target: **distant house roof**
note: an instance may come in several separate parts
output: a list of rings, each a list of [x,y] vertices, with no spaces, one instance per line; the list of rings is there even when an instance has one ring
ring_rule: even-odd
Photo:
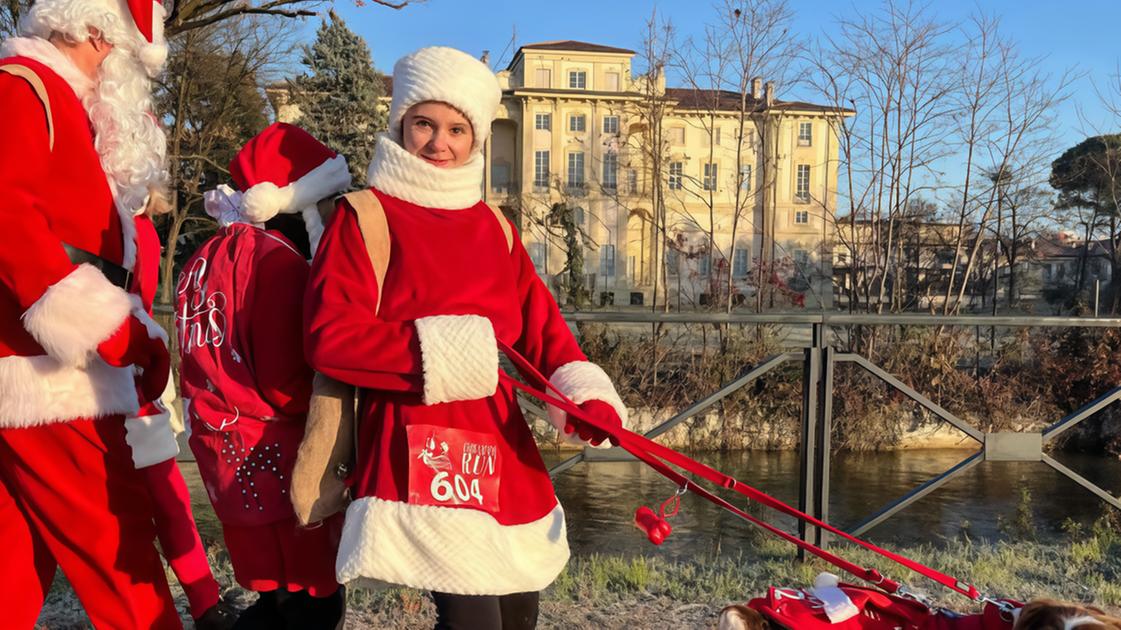
[[[712,90],[689,88],[666,88],[666,97],[678,102],[679,107],[689,109],[739,111],[741,95],[737,92],[724,90]],[[823,112],[855,113],[855,111],[847,108],[841,108],[798,101],[789,101],[775,100],[770,107],[771,110],[805,110]],[[750,111],[761,111],[765,108],[762,99],[749,94],[746,99],[746,105]]]
[[[628,49],[608,46],[592,43],[573,40],[556,40],[527,44],[520,47],[519,52],[526,50],[548,50],[582,52],[612,53],[619,54],[635,54],[635,51]]]

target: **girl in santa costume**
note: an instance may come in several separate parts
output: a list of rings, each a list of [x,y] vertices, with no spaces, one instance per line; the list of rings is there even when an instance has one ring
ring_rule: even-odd
[[[249,141],[229,164],[237,191],[225,186],[206,194],[206,209],[223,227],[185,263],[177,287],[177,327],[179,339],[181,387],[190,442],[210,500],[220,521],[236,579],[245,588],[260,592],[259,600],[240,617],[237,628],[334,628],[343,618],[345,603],[332,569],[342,522],[340,517],[312,529],[299,529],[288,492],[297,448],[303,436],[313,374],[303,358],[301,339],[302,300],[312,254],[322,232],[316,202],[349,187],[350,177],[345,160],[298,127],[278,122]]]
[[[312,268],[305,304],[305,349],[312,368],[362,390],[352,490],[336,566],[339,582],[367,578],[432,591],[438,613],[437,628],[517,629],[535,627],[539,592],[553,581],[569,559],[564,513],[511,387],[499,382],[498,339],[512,346],[587,412],[606,422],[621,424],[627,413],[609,377],[583,355],[519,239],[507,242],[505,227],[481,198],[484,161],[482,151],[501,97],[496,77],[483,63],[455,49],[436,47],[418,50],[396,62],[388,133],[379,136],[368,178],[388,225],[390,257],[380,284],[367,251],[356,210],[342,202],[326,229]],[[551,419],[557,427],[598,444],[606,436],[552,408]]]

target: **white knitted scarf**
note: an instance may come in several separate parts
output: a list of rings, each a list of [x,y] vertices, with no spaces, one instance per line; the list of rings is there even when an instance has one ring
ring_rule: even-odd
[[[454,210],[470,208],[481,200],[482,192],[484,161],[481,152],[475,152],[466,163],[458,167],[444,168],[435,166],[409,153],[387,133],[378,134],[374,157],[368,170],[367,179],[368,184],[389,195],[423,207]]]

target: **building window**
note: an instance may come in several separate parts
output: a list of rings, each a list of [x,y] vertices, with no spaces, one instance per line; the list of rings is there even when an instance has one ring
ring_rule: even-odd
[[[570,193],[579,193],[583,192],[585,183],[584,160],[584,152],[574,152],[568,154],[568,172],[567,185]]]
[[[698,269],[700,277],[708,277],[711,270],[711,259],[708,252],[703,252],[698,260]]]
[[[509,192],[510,182],[510,165],[506,163],[492,163],[492,189],[496,192],[505,193]]]
[[[535,242],[528,243],[528,253],[534,266],[538,273],[542,273],[545,265],[545,246],[543,243]]]
[[[673,162],[669,164],[668,188],[672,190],[681,190],[683,187],[683,162]]]
[[[544,151],[535,151],[535,164],[534,187],[537,192],[548,190],[550,173],[549,167],[550,163],[550,152],[546,150]]]
[[[627,192],[630,194],[638,194],[638,176],[637,171],[633,169],[629,169],[627,172]]]
[[[602,187],[609,190],[615,190],[617,186],[618,156],[616,153],[607,153],[603,156],[602,169]]]
[[[715,127],[713,134],[713,141],[715,145],[721,145],[721,127]]]
[[[600,265],[601,275],[611,277],[615,277],[615,246],[611,244],[601,246],[601,258]]]
[[[671,248],[666,248],[666,262],[667,274],[670,276],[679,276],[679,255],[678,250]]]
[[[745,277],[748,275],[749,265],[749,252],[746,248],[735,249],[733,260],[733,276],[738,277]]]
[[[569,130],[572,132],[584,132],[586,129],[586,116],[582,114],[574,114],[569,116]]]
[[[537,68],[536,71],[535,87],[542,88],[551,88],[551,69],[545,68]]]
[[[796,249],[793,256],[796,269],[796,272],[804,274],[809,272],[810,256],[809,251],[802,249]]]
[[[551,114],[547,113],[537,113],[535,116],[535,129],[548,131],[551,130]]]
[[[795,197],[797,201],[805,203],[810,201],[810,165],[797,165],[796,190]]]
[[[586,72],[582,70],[578,71],[569,71],[569,89],[586,89]]]
[[[717,189],[718,169],[718,164],[710,163],[704,165],[703,189],[707,191],[714,191]]]
[[[605,75],[605,89],[608,91],[619,91],[620,87],[620,74],[616,72],[607,72]]]
[[[797,225],[809,225],[809,212],[806,210],[797,210],[794,214],[794,223]]]
[[[572,218],[575,225],[579,227],[583,227],[585,222],[585,212],[583,208],[578,206],[572,208]],[[585,261],[585,266],[589,265],[588,261]]]
[[[670,142],[675,145],[685,145],[685,131],[684,127],[675,127],[668,130]]]
[[[801,146],[810,146],[812,143],[812,129],[813,127],[812,122],[801,122],[799,125],[798,144]]]
[[[752,189],[752,165],[743,165],[740,169],[740,185],[742,190],[749,191]]]
[[[603,134],[618,134],[619,130],[619,116],[605,116],[603,119]]]

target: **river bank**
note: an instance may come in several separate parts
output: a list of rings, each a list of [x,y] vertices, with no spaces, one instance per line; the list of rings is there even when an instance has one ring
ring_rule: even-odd
[[[543,593],[539,629],[562,629],[581,627],[616,628],[713,628],[720,608],[762,594],[769,585],[806,586],[821,571],[830,568],[820,561],[797,562],[792,547],[780,541],[756,536],[750,551],[733,556],[700,555],[687,560],[666,559],[652,546],[645,555],[600,554],[575,556],[554,584]],[[975,584],[982,592],[1024,600],[1044,596],[1097,604],[1116,612],[1121,606],[1121,532],[1104,519],[1060,544],[1026,541],[991,543],[960,539],[940,545],[904,546],[893,550]],[[369,590],[356,588],[351,591],[346,629],[370,628],[405,629],[432,627],[435,612],[426,594],[410,589]],[[67,630],[87,627],[80,606],[62,576],[57,578],[37,627],[46,630]],[[859,549],[836,547],[858,563],[869,564],[935,598],[938,603],[963,612],[971,609],[968,601]],[[226,598],[240,608],[251,603],[253,596],[233,584],[227,556],[217,545],[211,549],[211,559]],[[185,623],[189,622],[181,589],[173,586]]]

